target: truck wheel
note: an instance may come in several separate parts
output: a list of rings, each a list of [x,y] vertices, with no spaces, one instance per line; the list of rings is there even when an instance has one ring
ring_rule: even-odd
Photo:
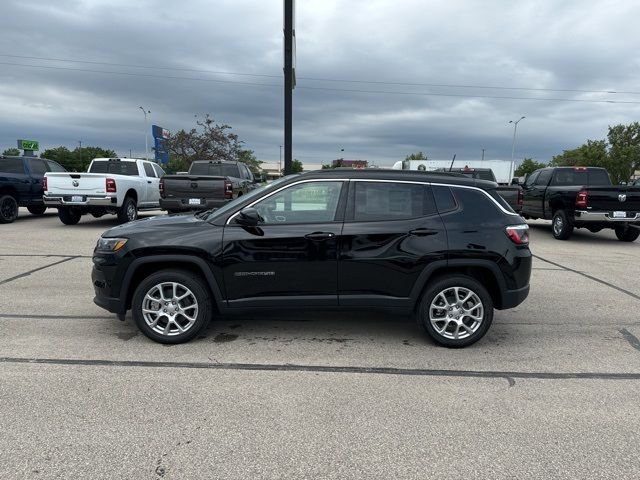
[[[470,345],[481,339],[487,332],[492,322],[493,316],[493,302],[486,288],[473,278],[461,275],[452,275],[437,280],[428,286],[422,297],[418,310],[419,322],[434,341],[440,345],[452,348],[458,348]]]
[[[640,235],[640,229],[626,226],[616,226],[615,229],[615,233],[617,237],[620,241],[627,242],[632,242],[636,240]]]
[[[138,218],[138,214],[136,201],[131,197],[126,197],[124,200],[122,205],[117,214],[119,224],[120,223],[125,223],[129,222],[134,221]]]
[[[212,307],[211,296],[204,280],[199,276],[191,272],[180,270],[163,270],[152,274],[143,280],[136,289],[132,301],[132,315],[139,329],[149,338],[159,343],[172,344],[182,343],[190,340],[197,335],[210,319]]]
[[[0,198],[0,223],[12,223],[17,219],[19,211],[18,204],[16,200],[13,196],[9,195],[2,195]]]
[[[38,205],[39,206],[31,206],[27,207],[27,209],[31,214],[36,215],[43,215],[45,212],[47,208],[46,206],[42,206]]]
[[[82,213],[79,209],[71,207],[67,207],[63,208],[58,208],[58,214],[59,218],[63,224],[68,225],[73,225],[77,224],[80,220]]]
[[[552,225],[552,229],[553,235],[556,239],[561,240],[565,240],[569,239],[573,232],[574,228],[573,221],[569,217],[564,210],[558,210],[553,214]]]

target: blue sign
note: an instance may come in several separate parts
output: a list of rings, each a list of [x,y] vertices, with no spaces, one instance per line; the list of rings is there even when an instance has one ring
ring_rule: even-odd
[[[155,158],[156,162],[160,164],[164,164],[168,163],[169,159],[169,153],[165,146],[165,142],[168,137],[169,139],[170,133],[168,130],[156,125],[152,125],[152,135],[154,139],[155,154]]]

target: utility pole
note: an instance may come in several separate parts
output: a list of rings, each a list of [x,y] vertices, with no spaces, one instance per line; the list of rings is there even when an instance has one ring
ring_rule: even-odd
[[[510,120],[509,123],[513,123],[514,125],[514,130],[512,146],[512,153],[510,169],[509,174],[509,182],[511,182],[515,169],[514,158],[515,150],[515,146],[517,127],[518,123],[527,117],[523,116],[521,118],[516,121]]]
[[[292,91],[295,86],[294,57],[294,39],[295,35],[294,24],[294,6],[295,0],[284,0],[284,131],[284,148],[285,152],[284,167],[284,174],[288,175],[292,173]]]
[[[81,170],[84,170],[83,158],[82,157],[82,141],[80,140],[78,141],[79,145],[79,149],[80,163]]]
[[[484,161],[485,153],[485,148],[482,148],[482,156],[481,161]]]
[[[279,172],[282,177],[283,172],[282,171],[282,153],[283,145],[280,145],[279,148]]]
[[[147,114],[151,114],[150,110],[146,110],[144,107],[140,106],[138,107],[143,111],[145,120],[145,159],[148,160],[148,155],[149,157],[148,150],[148,131]]]

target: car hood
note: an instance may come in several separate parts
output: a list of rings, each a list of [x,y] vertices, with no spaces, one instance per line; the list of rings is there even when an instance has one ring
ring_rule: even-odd
[[[196,217],[193,213],[185,214],[163,215],[145,218],[114,227],[103,233],[102,237],[127,237],[153,231],[165,230],[182,230],[202,225],[205,222],[201,219]]]

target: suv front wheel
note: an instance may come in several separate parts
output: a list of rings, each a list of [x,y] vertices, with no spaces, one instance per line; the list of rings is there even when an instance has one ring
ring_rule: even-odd
[[[468,346],[480,340],[487,333],[493,318],[493,303],[490,295],[483,285],[473,278],[462,275],[441,278],[428,286],[423,296],[418,310],[419,322],[435,342],[445,347],[456,348]]]
[[[134,320],[139,328],[146,336],[159,343],[173,344],[182,343],[190,340],[197,335],[210,319],[211,311],[211,296],[204,280],[199,276],[191,272],[180,270],[163,270],[150,275],[141,282],[136,289],[132,301],[132,312]]]

